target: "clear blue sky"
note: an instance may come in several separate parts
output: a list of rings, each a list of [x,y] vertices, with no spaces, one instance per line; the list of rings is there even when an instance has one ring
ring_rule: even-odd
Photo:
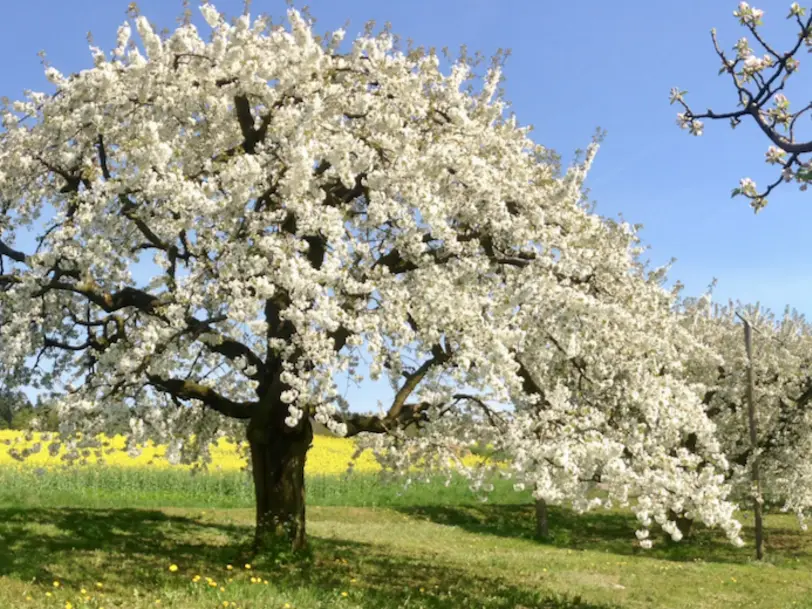
[[[718,278],[717,299],[735,298],[764,304],[780,312],[787,303],[812,316],[811,254],[812,196],[789,185],[773,193],[769,206],[756,217],[745,200],[728,196],[741,177],[749,176],[765,184],[777,174],[763,162],[766,140],[749,122],[732,131],[726,123],[707,124],[705,136],[694,139],[675,125],[676,108],[668,104],[669,88],[676,86],[689,90],[688,100],[698,112],[709,106],[719,111],[734,108],[731,82],[717,75],[719,64],[710,42],[709,29],[716,26],[726,50],[745,32],[732,17],[737,1],[684,0],[678,4],[645,0],[565,2],[561,0],[314,0],[309,3],[319,32],[343,26],[349,20],[348,36],[360,32],[366,20],[391,21],[395,32],[422,45],[456,49],[463,43],[490,56],[499,47],[511,48],[505,90],[521,123],[535,125],[534,139],[569,158],[575,149],[585,147],[597,126],[608,132],[588,182],[599,213],[614,216],[620,211],[629,222],[644,224],[643,237],[652,247],[649,258],[658,264],[677,257],[671,276],[684,282],[689,293],[700,294],[714,276]],[[91,31],[99,47],[112,49],[117,26],[124,20],[128,0],[43,0],[7,3],[0,27],[0,94],[17,99],[25,88],[48,90],[36,52],[45,50],[51,63],[66,74],[91,66],[85,33]],[[766,11],[766,34],[782,50],[795,40],[795,33],[784,20],[791,2],[771,0],[753,3]],[[138,3],[143,13],[160,27],[174,27],[181,0],[145,0]],[[796,86],[789,88],[789,98],[798,105],[810,101],[792,92],[807,91],[812,83],[812,60],[804,53]],[[252,13],[285,14],[283,0],[253,0]],[[216,7],[231,15],[241,14],[242,0],[221,0]],[[363,391],[365,405],[373,394]],[[195,23],[203,22],[195,10]]]

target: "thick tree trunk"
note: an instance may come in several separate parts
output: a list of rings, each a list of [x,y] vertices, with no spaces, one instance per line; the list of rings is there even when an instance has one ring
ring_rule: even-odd
[[[548,539],[549,534],[548,511],[546,501],[543,499],[536,499],[535,504],[536,530],[536,537],[540,539]]]
[[[271,427],[260,429],[249,425],[248,439],[250,444],[256,503],[256,528],[254,550],[259,551],[275,548],[287,548],[295,552],[304,549],[306,544],[304,467],[307,452],[311,445],[313,436],[311,422],[306,418],[297,428],[277,430]]]

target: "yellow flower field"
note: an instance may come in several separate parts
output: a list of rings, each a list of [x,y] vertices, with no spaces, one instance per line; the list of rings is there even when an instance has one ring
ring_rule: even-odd
[[[355,450],[355,442],[350,439],[317,435],[307,458],[306,469],[307,473],[325,475],[340,474],[345,472]],[[125,441],[123,435],[102,439],[106,444],[104,459],[105,465],[128,468],[138,468],[147,466],[161,468],[177,467],[181,468],[186,466],[173,466],[164,459],[165,447],[149,443],[138,457],[130,457],[124,450]],[[16,431],[0,430],[0,466],[17,465],[49,468],[63,463],[60,457],[64,453],[64,449],[56,456],[52,457],[48,452],[45,442],[39,452],[30,456],[21,463],[11,457],[8,451],[14,448],[20,450],[41,441],[43,434],[35,433],[32,442],[26,442],[23,433]],[[238,471],[246,465],[246,460],[240,457],[236,444],[220,439],[212,449],[212,462],[210,469],[218,471]],[[361,472],[370,472],[379,471],[379,466],[372,455],[367,450],[357,459],[354,470]],[[90,456],[89,461],[95,465],[95,456]]]

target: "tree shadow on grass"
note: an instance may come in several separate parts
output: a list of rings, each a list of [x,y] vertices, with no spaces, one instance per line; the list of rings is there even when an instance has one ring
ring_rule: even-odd
[[[0,508],[0,546],[8,547],[8,552],[0,553],[0,574],[27,580],[49,581],[57,578],[66,585],[81,584],[101,579],[128,580],[144,585],[154,583],[158,563],[163,572],[172,563],[193,565],[207,564],[223,566],[232,560],[239,548],[243,547],[250,529],[235,525],[201,522],[190,517],[170,515],[161,511],[132,509],[26,508]]]
[[[154,510],[122,509],[38,509],[0,508],[0,548],[0,575],[23,581],[35,580],[47,585],[54,579],[75,590],[102,580],[108,593],[131,593],[132,589],[187,588],[192,573],[226,579],[226,564],[237,564],[253,532],[249,525],[207,522]],[[257,559],[252,571],[285,590],[306,588],[325,601],[337,601],[341,591],[351,590],[353,600],[364,607],[421,606],[427,609],[448,609],[474,606],[489,609],[525,608],[560,609],[613,609],[608,605],[591,604],[576,597],[563,597],[538,589],[522,587],[492,576],[441,563],[429,557],[418,557],[390,552],[384,547],[345,540],[310,538],[314,552],[310,561],[280,565]],[[168,571],[171,564],[183,565],[178,574]],[[235,577],[249,576],[236,570]]]
[[[549,546],[577,550],[589,550],[624,555],[635,555],[671,561],[686,562],[696,561],[730,563],[746,563],[753,559],[752,543],[743,548],[734,547],[721,532],[696,525],[689,538],[679,542],[673,542],[663,534],[658,536],[653,533],[655,544],[652,549],[644,550],[635,544],[635,531],[639,526],[633,514],[611,511],[598,511],[581,514],[565,508],[550,506],[548,510],[550,533],[549,538],[538,542]],[[446,525],[456,526],[473,533],[536,540],[533,505],[502,505],[480,504],[453,506],[426,506],[397,508],[400,512],[414,518],[419,518]],[[801,530],[782,527],[768,527],[764,533],[770,561],[778,563],[799,559],[812,560],[812,539]],[[753,540],[753,527],[744,525],[743,536],[746,540]]]

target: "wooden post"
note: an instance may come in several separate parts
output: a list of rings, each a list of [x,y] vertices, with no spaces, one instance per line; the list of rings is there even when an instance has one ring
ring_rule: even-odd
[[[740,316],[744,324],[744,334],[747,359],[747,391],[749,434],[752,454],[751,467],[751,478],[753,486],[756,552],[757,560],[763,560],[763,532],[762,501],[759,465],[760,458],[758,452],[756,413],[754,399],[754,384],[752,358],[751,327],[748,321]]]

